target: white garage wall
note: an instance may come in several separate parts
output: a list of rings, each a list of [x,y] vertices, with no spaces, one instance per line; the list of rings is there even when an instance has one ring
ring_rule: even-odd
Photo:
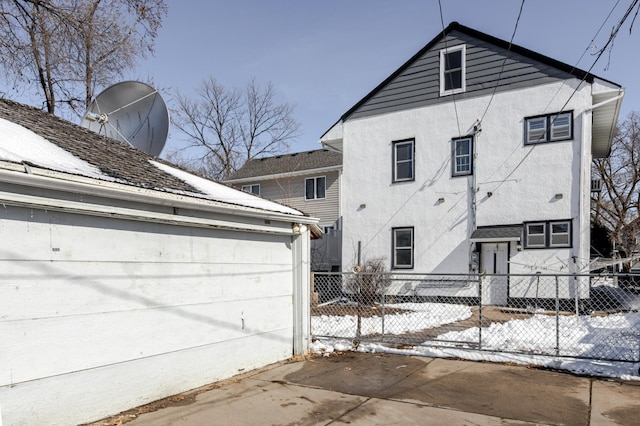
[[[94,217],[0,205],[0,366],[0,410],[3,424],[71,424],[93,420],[145,403],[290,357],[293,351],[293,284],[291,236],[238,232],[147,223]]]

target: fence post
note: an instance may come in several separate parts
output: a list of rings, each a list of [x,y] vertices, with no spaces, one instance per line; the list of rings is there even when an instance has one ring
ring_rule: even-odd
[[[386,302],[385,295],[385,285],[381,286],[381,342],[383,342],[385,337],[385,300]]]
[[[575,274],[573,274],[572,276],[575,292],[574,290],[575,296],[575,313],[576,315],[580,315],[579,297],[580,287],[577,279]]]
[[[558,275],[556,275],[555,278],[556,295],[555,299],[556,319],[556,356],[559,356],[560,352],[560,338],[559,315],[559,282]]]
[[[358,276],[357,301],[357,322],[356,339],[356,343],[359,343],[361,335],[361,326],[362,294],[362,273],[359,271],[357,272]]]
[[[480,274],[478,274],[478,289],[479,311],[479,325],[478,330],[479,328],[478,348],[482,350],[482,340],[483,312],[482,289],[482,280],[483,276]]]

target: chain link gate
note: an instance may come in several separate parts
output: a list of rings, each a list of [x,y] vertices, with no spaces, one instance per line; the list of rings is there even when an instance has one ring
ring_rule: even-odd
[[[615,361],[640,362],[640,275],[562,275],[558,274],[460,275],[397,273],[361,273],[325,273],[313,275],[313,288],[317,297],[311,307],[311,324],[313,337],[337,338],[360,342],[379,343],[398,347],[415,346],[432,346],[534,355],[544,355]]]

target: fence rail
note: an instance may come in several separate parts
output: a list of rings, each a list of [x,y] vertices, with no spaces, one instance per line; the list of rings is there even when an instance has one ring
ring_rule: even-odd
[[[311,309],[311,329],[313,337],[329,337],[394,345],[453,347],[468,349],[617,361],[640,362],[640,275],[565,275],[543,274],[521,275],[452,275],[381,273],[324,273],[313,275],[314,292],[318,295]]]

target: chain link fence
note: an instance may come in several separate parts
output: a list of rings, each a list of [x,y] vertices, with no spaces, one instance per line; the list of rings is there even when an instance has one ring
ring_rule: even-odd
[[[313,275],[314,301],[311,308],[312,336],[347,339],[358,342],[382,343],[399,347],[414,346],[448,346],[463,349],[572,357],[616,361],[640,362],[640,275],[559,275],[543,274],[521,275],[437,275],[430,274],[361,273],[326,273]]]

